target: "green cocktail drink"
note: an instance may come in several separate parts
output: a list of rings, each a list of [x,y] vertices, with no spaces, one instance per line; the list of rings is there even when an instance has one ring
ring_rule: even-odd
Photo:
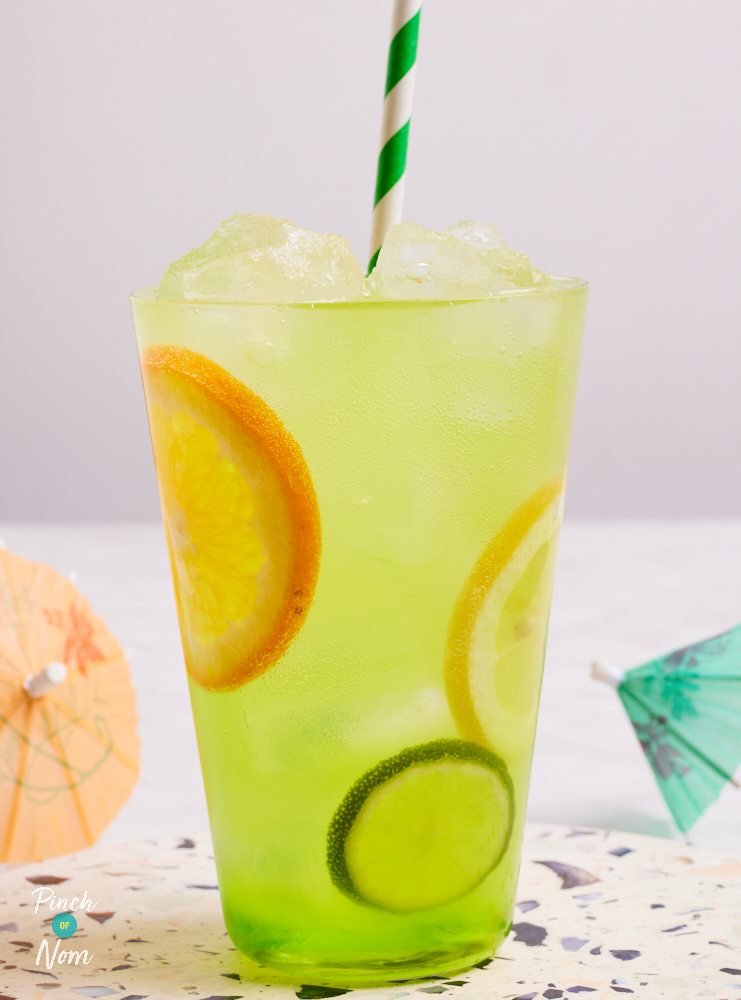
[[[545,280],[468,299],[358,297],[343,301],[270,303],[164,298],[142,291],[132,301],[224,912],[233,943],[257,961],[312,983],[358,984],[453,973],[489,955],[508,933],[513,909],[586,300],[586,285],[574,279]]]

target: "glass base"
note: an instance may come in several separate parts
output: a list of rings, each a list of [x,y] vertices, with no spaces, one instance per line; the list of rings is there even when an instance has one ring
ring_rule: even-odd
[[[454,954],[437,952],[412,956],[405,960],[383,960],[336,964],[327,962],[315,964],[290,960],[288,955],[277,953],[252,953],[247,956],[260,964],[283,974],[294,982],[305,986],[309,985],[356,988],[395,985],[438,978],[447,978],[464,973],[480,962],[492,956],[493,944],[479,945],[475,950]]]

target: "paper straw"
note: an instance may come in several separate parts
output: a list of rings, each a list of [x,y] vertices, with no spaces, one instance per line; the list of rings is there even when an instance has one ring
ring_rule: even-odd
[[[377,172],[368,273],[375,266],[385,234],[389,227],[401,222],[408,140],[412,106],[419,25],[422,0],[395,0],[392,28],[392,35],[389,52],[379,158]]]

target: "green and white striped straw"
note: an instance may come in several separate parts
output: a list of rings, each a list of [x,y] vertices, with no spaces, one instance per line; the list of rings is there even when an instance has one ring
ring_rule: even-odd
[[[419,25],[422,0],[395,0],[387,73],[381,137],[381,147],[378,162],[368,273],[375,266],[385,234],[389,227],[401,222],[408,141],[412,106]]]

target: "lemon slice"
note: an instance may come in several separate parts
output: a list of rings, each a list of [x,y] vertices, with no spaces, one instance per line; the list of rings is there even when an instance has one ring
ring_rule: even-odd
[[[518,753],[531,744],[536,722],[561,512],[562,479],[551,481],[530,497],[515,513],[483,553],[463,587],[451,619],[446,650],[446,691],[460,735],[506,756]]]
[[[510,840],[514,814],[514,790],[507,768],[497,756],[479,745],[459,740],[443,739],[407,749],[370,769],[352,786],[331,821],[328,833],[327,865],[334,885],[353,900],[400,914],[440,907],[470,893],[501,862]]]
[[[305,621],[312,599],[318,575],[321,531],[316,495],[301,449],[274,411],[247,387],[205,357],[185,349],[167,346],[148,349],[142,355],[141,364],[186,665],[194,680],[208,690],[231,690],[262,674],[280,658]]]

